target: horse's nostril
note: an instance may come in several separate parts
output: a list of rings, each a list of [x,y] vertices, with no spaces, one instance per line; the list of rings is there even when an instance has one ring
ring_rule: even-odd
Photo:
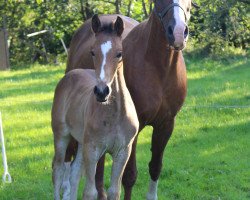
[[[184,32],[184,38],[188,38],[187,37],[189,33],[188,27],[186,25],[186,28]]]
[[[173,30],[171,26],[168,27],[168,32],[169,36],[172,36],[173,34]]]

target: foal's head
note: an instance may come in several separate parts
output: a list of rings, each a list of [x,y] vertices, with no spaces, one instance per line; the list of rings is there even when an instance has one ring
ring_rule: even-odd
[[[122,40],[121,36],[123,32],[124,28],[123,20],[118,16],[115,22],[103,23],[102,25],[98,16],[94,15],[92,19],[92,29],[95,34],[95,41],[92,47],[91,54],[94,62],[94,66],[96,73],[97,80],[97,84],[94,88],[94,93],[96,96],[97,101],[102,102],[106,102],[111,92],[111,84],[118,67],[123,64],[121,63],[122,59]]]
[[[170,46],[174,48],[176,50],[181,50],[185,47],[188,37],[189,32],[188,28],[187,23],[190,18],[190,13],[191,5],[192,5],[196,7],[198,6],[190,1],[192,0],[154,0],[155,6],[154,11],[156,15],[157,15],[163,26],[165,31],[165,35],[168,42]]]

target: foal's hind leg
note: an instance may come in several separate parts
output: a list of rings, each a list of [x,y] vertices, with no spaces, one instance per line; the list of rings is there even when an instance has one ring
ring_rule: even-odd
[[[54,199],[56,200],[60,200],[60,191],[62,184],[65,168],[64,162],[66,149],[69,142],[70,138],[69,134],[65,134],[57,133],[54,132],[54,141],[55,153],[52,166],[53,170],[53,175],[52,173],[53,178],[54,192]]]
[[[157,193],[158,179],[161,171],[162,165],[162,161],[164,150],[169,139],[172,133],[174,126],[174,119],[172,120],[166,121],[160,126],[154,127],[154,129],[152,137],[152,142],[151,146],[152,156],[151,160],[149,164],[149,171],[151,178],[148,194],[147,192],[147,200],[157,200]]]
[[[131,151],[131,147],[126,148],[119,151],[117,155],[113,156],[113,161],[111,179],[111,184],[109,189],[108,190],[108,200],[119,200],[120,198],[121,183],[122,177],[125,167],[130,155]]]
[[[83,165],[82,150],[83,152],[82,145],[80,144],[78,144],[78,148],[77,153],[72,165],[71,165],[70,182],[71,189],[70,192],[71,192],[70,196],[70,200],[76,200],[77,198],[77,194],[79,182],[83,171]]]

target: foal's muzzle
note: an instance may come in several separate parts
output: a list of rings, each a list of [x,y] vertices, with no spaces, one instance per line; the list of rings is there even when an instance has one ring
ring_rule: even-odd
[[[95,86],[94,89],[94,93],[96,96],[96,100],[99,102],[106,102],[110,93],[110,90],[108,86],[106,85],[104,86]]]

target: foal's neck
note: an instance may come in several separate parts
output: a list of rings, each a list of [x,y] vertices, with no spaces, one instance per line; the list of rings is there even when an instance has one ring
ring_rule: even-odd
[[[117,70],[117,71],[112,84],[112,93],[111,95],[115,98],[114,101],[119,111],[121,111],[125,109],[126,102],[129,97],[128,89],[127,88],[124,77],[123,70],[123,66],[122,62]]]

